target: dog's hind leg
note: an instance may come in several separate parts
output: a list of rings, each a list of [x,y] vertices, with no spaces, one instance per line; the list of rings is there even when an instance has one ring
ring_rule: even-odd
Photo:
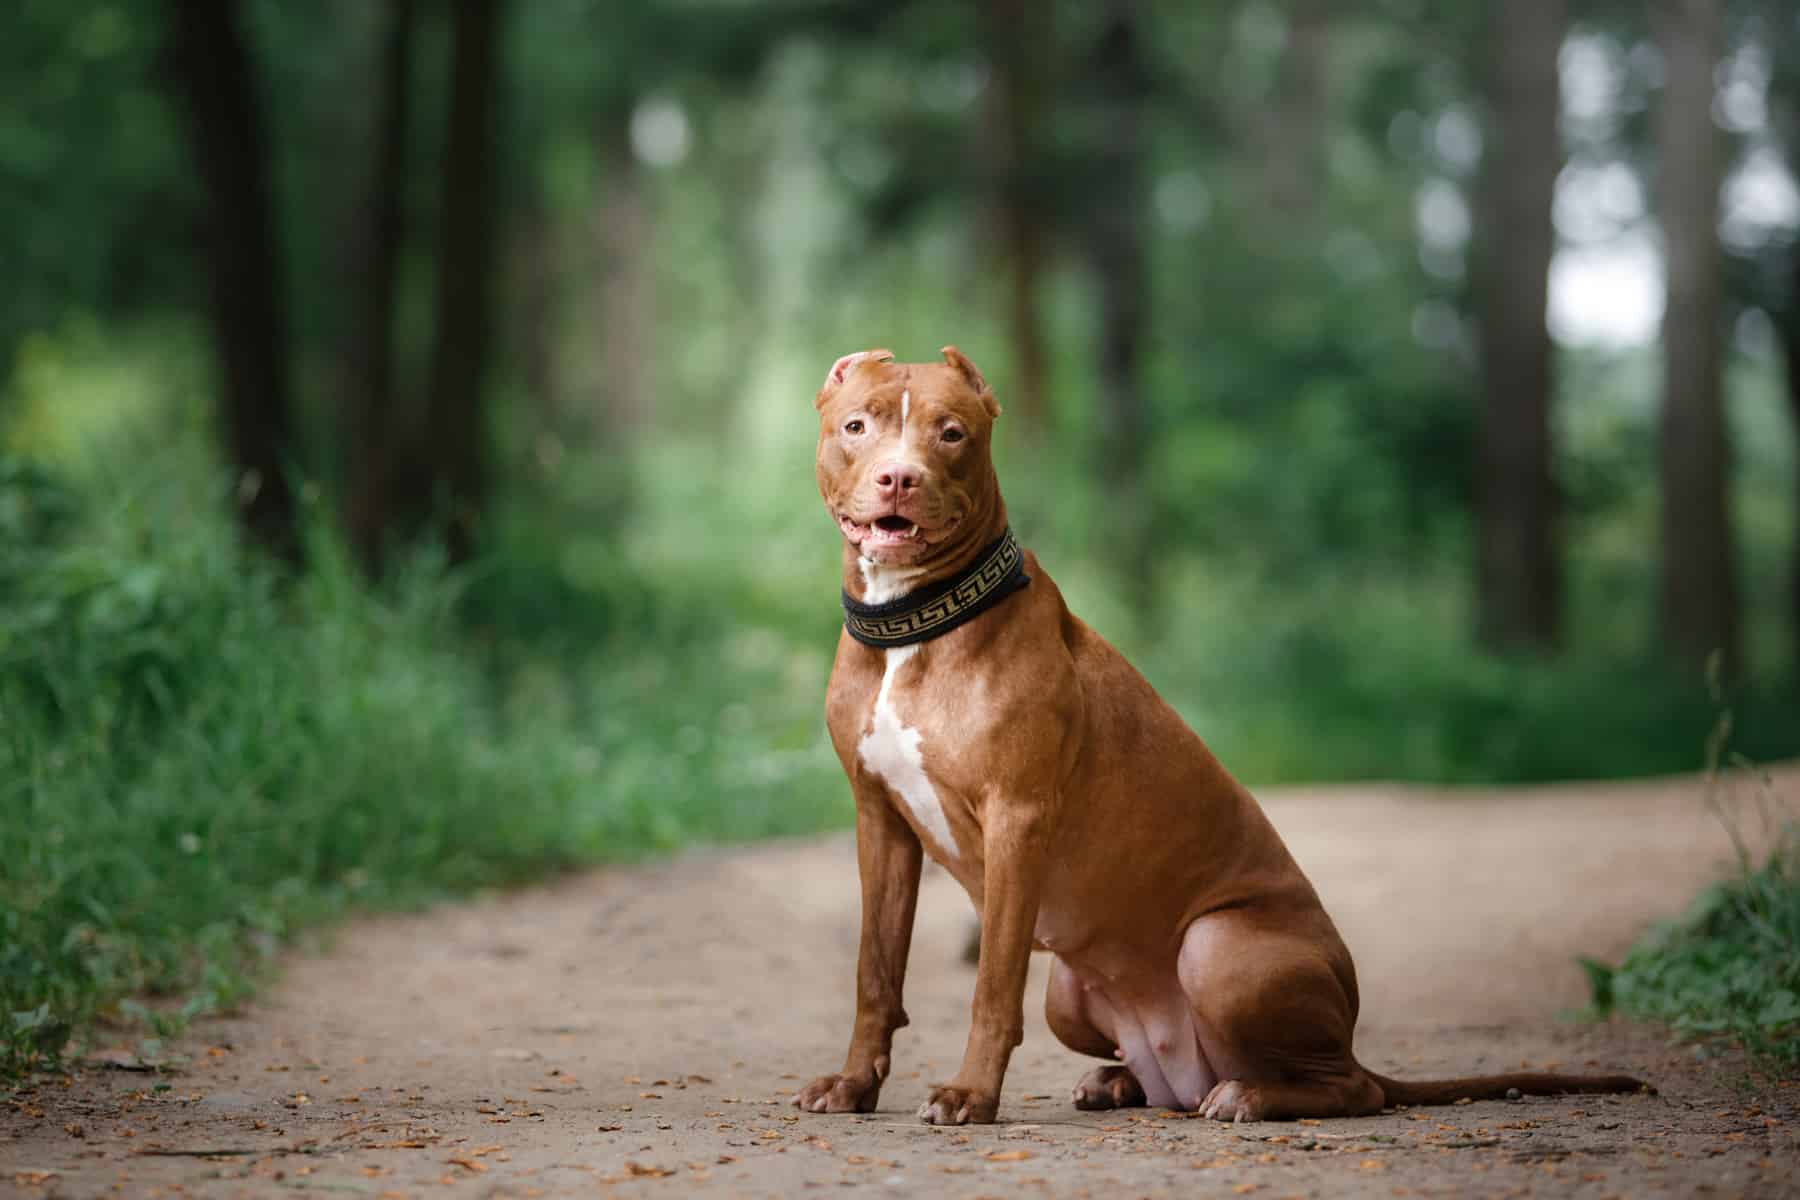
[[[1348,954],[1323,911],[1261,915],[1250,909],[1231,909],[1197,918],[1185,933],[1178,963],[1179,976],[1193,1009],[1202,1050],[1219,1078],[1198,1107],[1205,1117],[1233,1121],[1364,1115],[1381,1110],[1384,1091],[1354,1060],[1351,1043],[1357,1008],[1356,983]]]

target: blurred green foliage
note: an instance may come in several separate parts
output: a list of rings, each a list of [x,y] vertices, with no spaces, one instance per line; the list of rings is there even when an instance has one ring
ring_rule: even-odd
[[[283,937],[350,904],[392,906],[536,877],[567,864],[629,857],[691,841],[747,838],[814,829],[845,814],[815,711],[825,651],[790,647],[776,631],[756,631],[700,594],[690,610],[664,612],[665,639],[602,635],[582,644],[576,662],[482,654],[455,614],[479,592],[479,580],[450,578],[424,554],[379,592],[368,589],[318,513],[310,522],[314,570],[287,584],[238,544],[216,475],[190,439],[138,461],[113,460],[79,487],[15,458],[0,460],[0,978],[0,1073],[55,1059],[70,1031],[147,993],[165,1018],[196,1014],[236,1000]]]

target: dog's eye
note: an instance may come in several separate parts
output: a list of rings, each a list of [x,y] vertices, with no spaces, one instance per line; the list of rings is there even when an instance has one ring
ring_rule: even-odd
[[[845,424],[844,428],[845,432],[854,435],[861,434],[864,429],[864,422],[860,420],[851,420]]]
[[[947,443],[956,443],[962,441],[965,436],[964,432],[959,428],[955,426],[947,426],[943,431],[941,435],[943,441]]]

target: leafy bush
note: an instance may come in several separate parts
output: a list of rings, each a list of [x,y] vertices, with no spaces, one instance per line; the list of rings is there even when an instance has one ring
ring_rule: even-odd
[[[379,593],[364,586],[316,520],[310,572],[287,580],[238,548],[219,497],[182,490],[209,473],[175,455],[78,494],[17,463],[0,468],[0,1073],[54,1057],[72,1032],[141,995],[177,1018],[233,1001],[284,936],[350,905],[411,905],[442,894],[517,882],[575,862],[627,857],[697,838],[740,838],[817,828],[846,814],[811,689],[793,689],[789,649],[777,635],[717,624],[708,639],[672,645],[635,638],[596,642],[576,671],[561,663],[520,664],[498,681],[454,616],[463,583],[424,558]]]

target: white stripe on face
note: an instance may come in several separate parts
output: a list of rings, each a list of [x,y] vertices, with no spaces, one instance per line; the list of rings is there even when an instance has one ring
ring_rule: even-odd
[[[910,402],[910,389],[903,389],[902,400],[902,441],[904,445],[906,423],[908,421]]]

